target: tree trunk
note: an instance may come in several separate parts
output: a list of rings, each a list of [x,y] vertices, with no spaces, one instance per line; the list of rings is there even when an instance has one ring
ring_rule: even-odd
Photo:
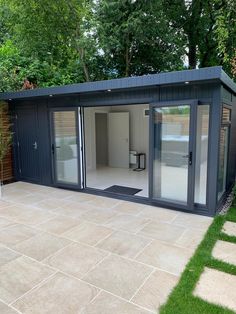
[[[199,27],[201,23],[201,16],[203,8],[203,0],[192,0],[191,5],[188,11],[189,16],[188,21],[186,24],[185,30],[188,37],[189,50],[188,54],[189,66],[190,69],[195,69],[197,66],[197,45],[202,35]]]
[[[191,39],[192,35],[192,33],[189,37],[189,50],[188,55],[189,65],[189,69],[195,69],[197,66],[197,46],[194,39],[192,37]]]
[[[125,56],[125,76],[128,77],[130,73],[130,62],[129,53],[129,49],[130,48],[126,47]]]
[[[90,81],[90,77],[88,68],[86,63],[84,59],[84,48],[82,48],[78,47],[78,51],[80,56],[80,60],[82,64],[83,70],[85,76],[85,80],[88,82]]]

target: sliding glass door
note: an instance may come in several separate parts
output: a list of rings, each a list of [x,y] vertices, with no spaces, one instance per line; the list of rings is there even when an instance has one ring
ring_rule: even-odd
[[[78,119],[78,112],[77,108],[73,109],[67,109],[65,110],[55,109],[51,111],[51,126],[52,134],[51,143],[54,178],[54,184],[61,186],[80,186],[80,173],[78,147],[79,143],[78,130],[79,132]]]
[[[191,210],[194,202],[194,169],[193,165],[194,161],[194,155],[195,139],[193,135],[195,130],[195,122],[193,118],[194,114],[196,115],[196,103],[188,103],[190,104],[164,105],[153,106],[151,111],[152,129],[151,142],[152,140],[152,157],[153,155],[152,165],[153,169],[152,174],[152,187],[151,196],[152,198],[163,202],[180,204],[187,209]]]

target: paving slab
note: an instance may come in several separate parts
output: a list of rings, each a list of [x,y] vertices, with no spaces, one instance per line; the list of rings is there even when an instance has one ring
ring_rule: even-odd
[[[99,290],[78,280],[60,273],[58,273],[48,280],[41,286],[37,287],[14,303],[12,304],[16,309],[25,314],[34,314],[38,313],[43,314],[64,314],[81,313],[81,310],[98,294]]]
[[[94,301],[87,306],[81,313],[82,314],[146,314],[151,313],[137,306],[105,292],[101,292],[94,300]],[[157,312],[154,313],[157,314]]]
[[[78,243],[73,243],[46,259],[44,263],[54,268],[56,268],[66,273],[78,278],[82,278],[85,274],[105,257],[110,253],[105,252],[93,247],[86,246]]]
[[[141,306],[149,309],[155,312],[159,309],[159,307],[167,301],[168,296],[171,292],[174,287],[177,283],[180,277],[174,275],[163,271],[158,270],[153,273],[141,288],[134,296],[131,300],[132,302]]]
[[[3,314],[16,314],[19,312],[17,312],[5,304],[0,301],[0,313]]]
[[[235,236],[236,238],[236,223],[228,221],[226,222],[225,223],[222,229],[223,232],[230,236]]]
[[[232,264],[236,266],[236,244],[224,241],[218,240],[216,243],[212,253],[213,257],[214,257],[217,259],[222,260],[225,262]],[[236,290],[236,287],[235,288]]]
[[[145,246],[151,242],[151,239],[146,238],[135,235],[131,235],[130,233],[121,231],[117,231],[112,234],[107,238],[98,244],[97,247],[98,247],[104,250],[115,253],[122,256],[130,258],[134,258],[141,250],[143,250]]]
[[[20,258],[20,254],[17,253],[9,249],[4,247],[0,247],[0,270],[1,272],[1,267],[13,260],[18,258],[19,256]]]
[[[146,247],[137,257],[136,260],[146,264],[151,265],[167,272],[169,272],[175,275],[180,275],[184,269],[186,265],[192,254],[191,250],[184,248],[179,247],[158,241],[154,241]]]
[[[175,226],[167,223],[161,222],[151,221],[153,222],[148,223],[138,234],[146,236],[154,239],[163,241],[171,243],[173,243],[182,236],[186,229],[183,227],[179,226]]]
[[[113,230],[109,228],[99,225],[93,224],[95,223],[84,222],[78,226],[69,230],[69,231],[64,233],[63,236],[73,241],[76,241],[84,243],[93,246],[91,245],[96,245],[97,243],[105,238],[113,232]]]
[[[185,232],[179,237],[181,238],[176,239],[175,243],[174,244],[185,247],[191,249],[195,250],[200,243],[203,238],[205,233],[206,233],[206,229],[189,228],[185,230]]]
[[[173,221],[172,223],[175,225],[180,225],[180,226],[197,228],[204,229],[209,227],[213,220],[214,219],[210,217],[200,216],[200,215],[184,213],[180,212],[177,216]]]
[[[53,235],[46,233],[42,233],[30,238],[29,239],[15,245],[15,246],[12,247],[18,252],[34,259],[41,261],[66,246],[72,242],[66,239],[57,237]]]
[[[236,276],[232,275],[213,269],[205,268],[202,274],[193,294],[196,296],[201,298],[207,302],[226,307],[236,312]]]
[[[143,264],[138,263],[122,257],[111,255],[103,260],[100,264],[92,270],[84,277],[82,279],[86,281],[91,284],[103,289],[111,293],[126,299],[129,300],[143,283],[146,278],[150,275],[153,270],[152,268]]]
[[[0,297],[4,302],[8,304],[15,300],[24,294],[42,281],[46,278],[53,274],[55,271],[46,266],[25,257],[20,257],[2,266],[0,274]]]

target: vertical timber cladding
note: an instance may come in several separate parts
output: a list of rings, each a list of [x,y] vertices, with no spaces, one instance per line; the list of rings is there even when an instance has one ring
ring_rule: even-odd
[[[12,148],[10,148],[9,152],[8,152],[3,160],[3,167],[0,167],[0,176],[3,181],[3,182],[10,181],[13,179],[13,161],[12,152]],[[2,105],[6,106],[7,109],[4,113],[3,111],[3,116],[1,117],[0,118],[2,120],[3,126],[4,127],[7,129],[9,128],[10,121],[8,108],[8,104],[4,102],[0,102],[0,106]],[[1,169],[3,169],[3,173],[2,173]]]

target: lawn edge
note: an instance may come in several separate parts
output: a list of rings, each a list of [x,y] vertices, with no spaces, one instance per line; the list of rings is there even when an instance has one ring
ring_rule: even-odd
[[[236,243],[236,237],[229,236],[222,232],[222,227],[226,221],[236,222],[236,207],[231,207],[227,213],[223,215],[217,215],[206,232],[203,239],[197,248],[193,256],[192,256],[183,272],[177,285],[172,291],[166,303],[159,308],[160,314],[184,314],[195,313],[208,314],[213,313],[219,314],[217,313],[232,314],[236,312],[217,305],[211,304],[194,296],[193,293],[195,287],[205,267],[213,268],[231,274],[236,275],[236,266],[224,262],[213,258],[211,254],[217,240],[221,240]]]

